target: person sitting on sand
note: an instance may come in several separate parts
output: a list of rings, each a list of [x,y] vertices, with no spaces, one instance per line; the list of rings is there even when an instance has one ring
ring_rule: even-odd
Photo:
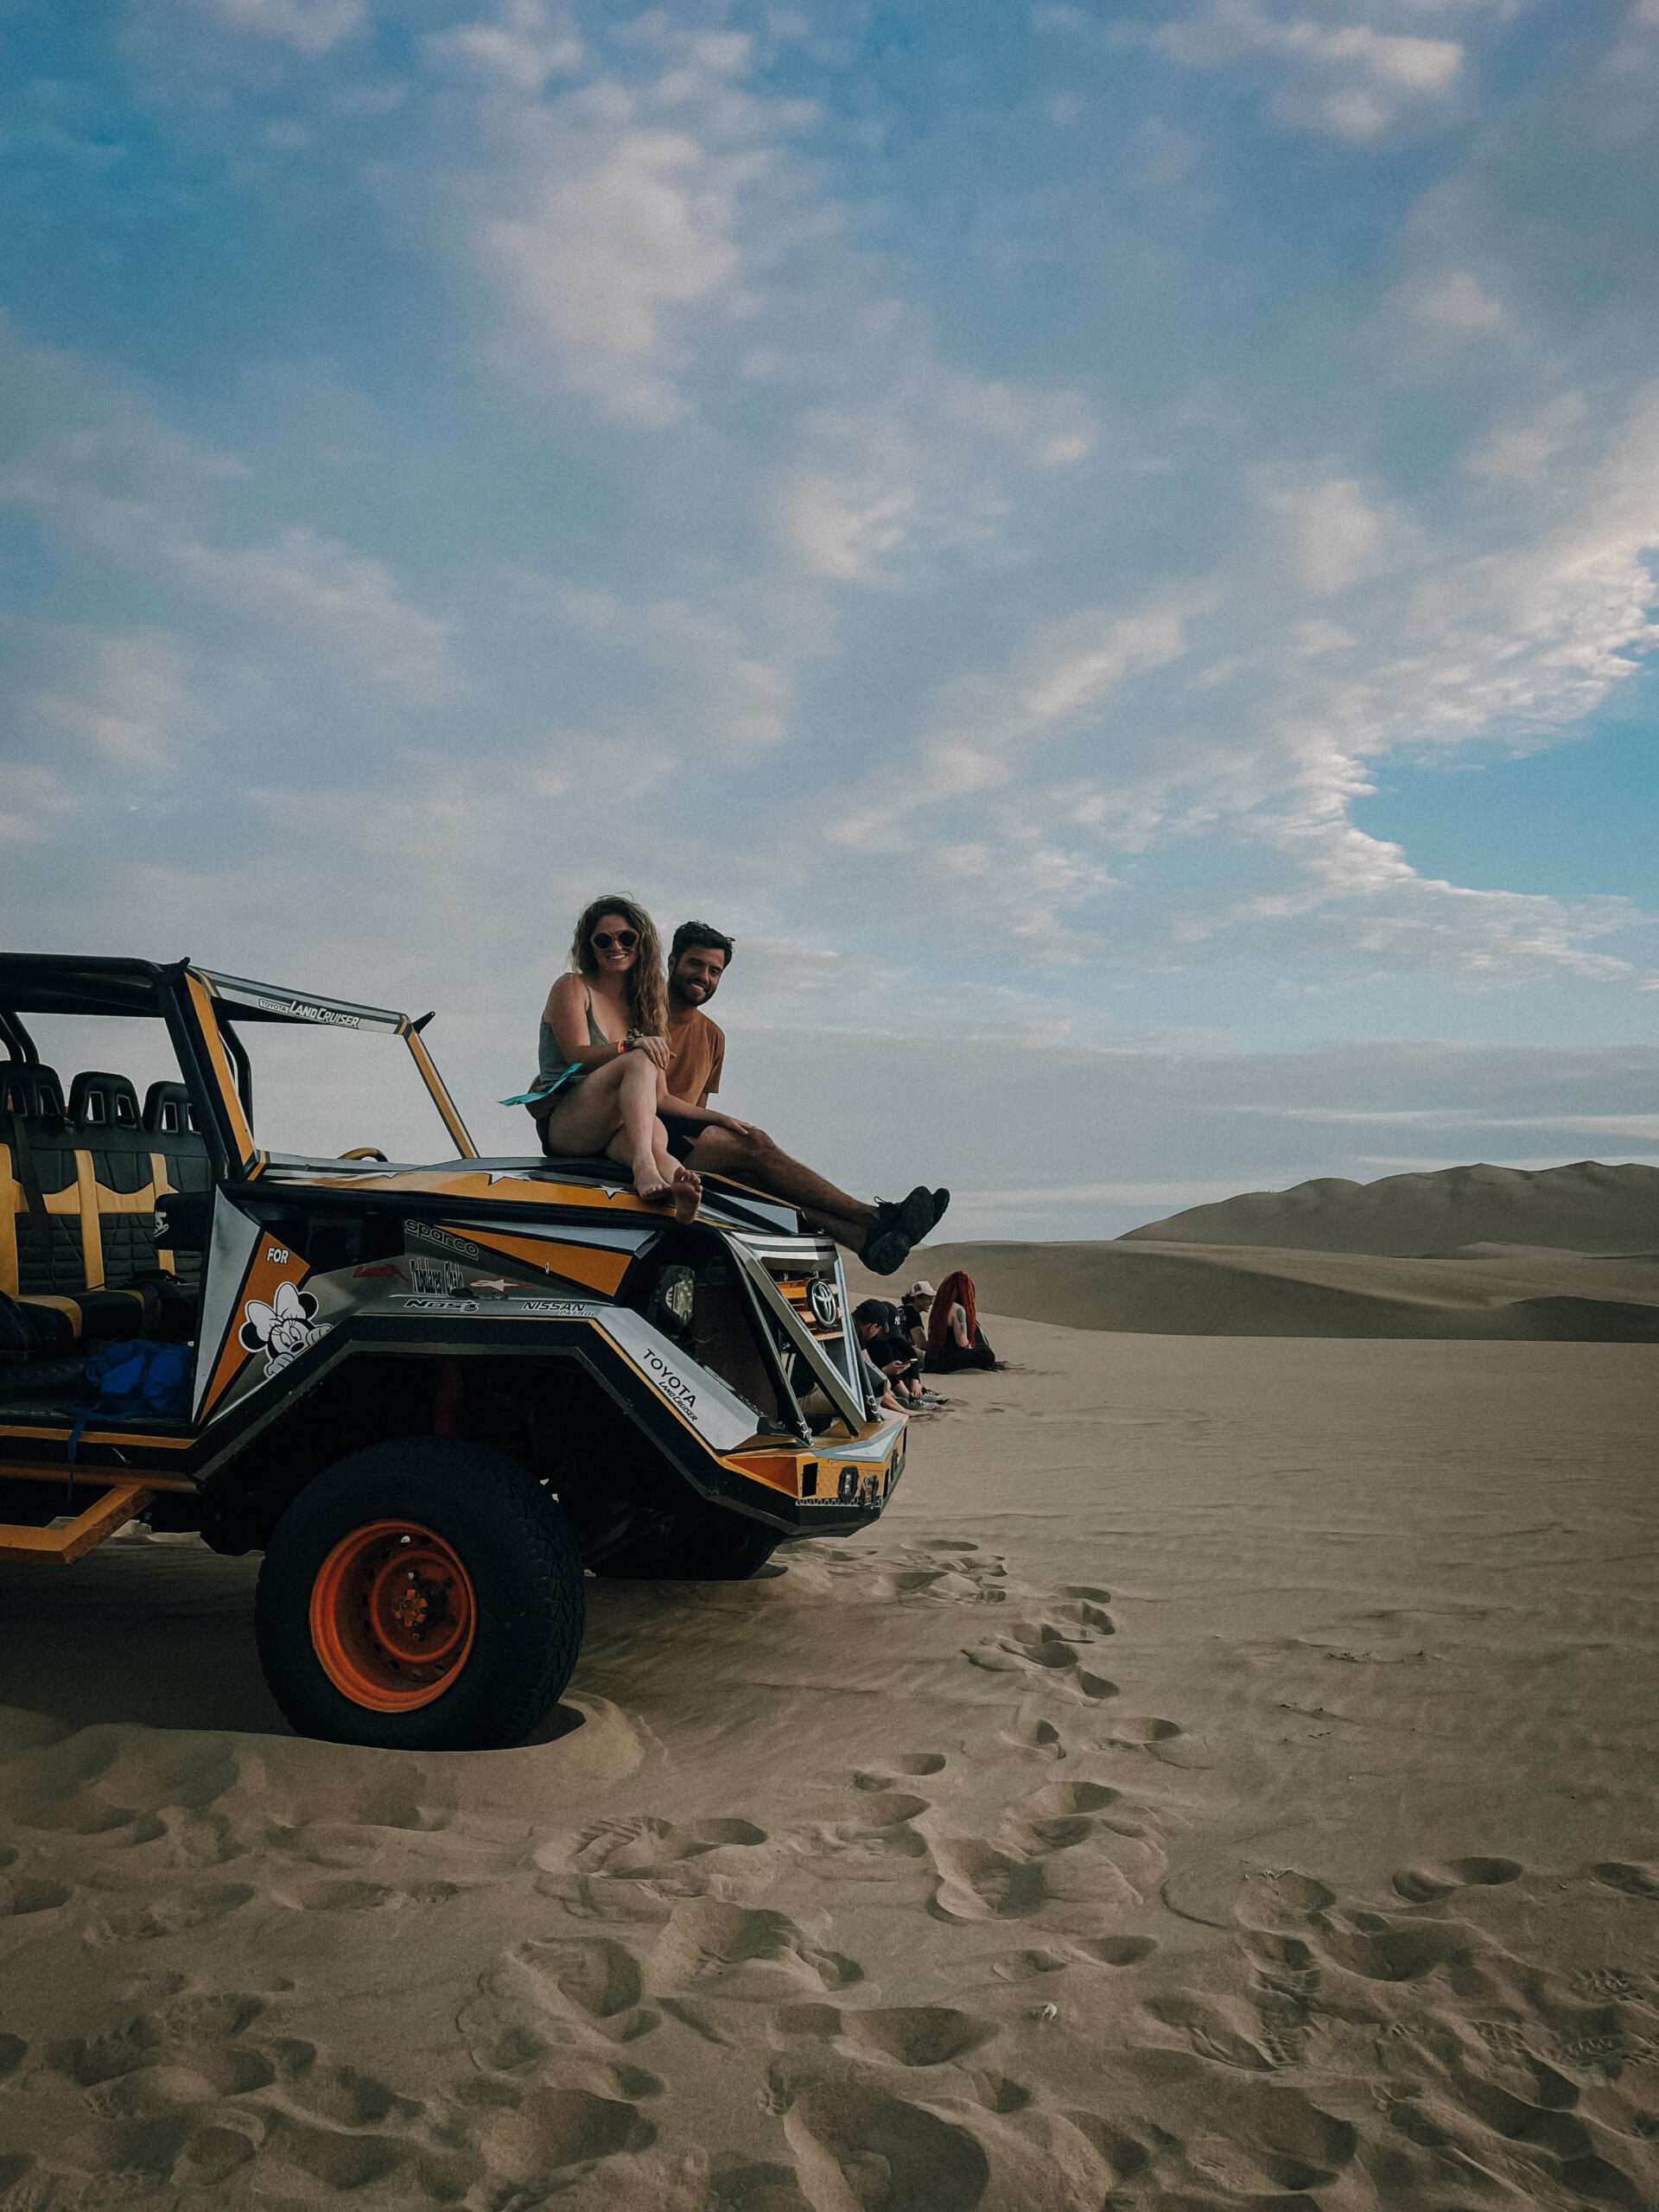
[[[925,1352],[929,1315],[937,1294],[933,1285],[924,1279],[912,1284],[899,1302],[899,1313],[903,1332],[919,1355]]]
[[[902,1265],[912,1245],[927,1235],[949,1206],[950,1192],[918,1185],[903,1201],[862,1200],[850,1195],[783,1152],[766,1132],[727,1116],[705,1113],[701,1131],[693,1137],[685,1118],[718,1090],[723,1071],[724,1033],[702,1010],[717,989],[734,950],[732,938],[704,922],[687,921],[673,935],[668,972],[668,1100],[690,1141],[669,1140],[674,1151],[700,1173],[721,1174],[796,1206],[810,1224],[856,1255],[872,1273],[887,1276]]]
[[[906,1410],[919,1410],[922,1403],[921,1361],[899,1332],[896,1321],[898,1309],[888,1301],[871,1298],[855,1306],[851,1319],[865,1357],[880,1371],[897,1402]]]
[[[977,1324],[975,1288],[970,1276],[959,1269],[944,1277],[931,1306],[929,1319],[925,1366],[929,1373],[950,1373],[970,1368],[994,1370],[997,1360]]]
[[[575,927],[568,970],[552,986],[542,1017],[537,1079],[532,1090],[505,1103],[526,1103],[539,1124],[543,1153],[552,1159],[604,1153],[629,1168],[640,1198],[672,1204],[678,1220],[695,1220],[702,1191],[698,1174],[671,1156],[658,1107],[666,1096],[667,1010],[659,938],[650,916],[632,899],[607,896],[589,903]],[[697,1123],[721,1118],[693,1108],[688,1117]]]

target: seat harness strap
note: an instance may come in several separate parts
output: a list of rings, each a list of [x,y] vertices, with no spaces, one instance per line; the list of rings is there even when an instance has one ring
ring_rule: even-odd
[[[79,1445],[85,1428],[95,1416],[96,1408],[89,1408],[78,1413],[72,1424],[67,1439],[67,1482],[64,1503],[65,1511],[73,1511],[73,1504],[76,1460]]]
[[[56,1257],[51,1220],[21,1111],[14,1105],[10,1114],[13,1154],[30,1215],[35,1224],[43,1244],[48,1294],[56,1295]]]

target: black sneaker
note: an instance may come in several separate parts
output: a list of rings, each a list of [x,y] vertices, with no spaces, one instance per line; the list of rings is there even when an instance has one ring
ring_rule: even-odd
[[[944,1216],[950,1204],[950,1193],[948,1188],[939,1187],[931,1192],[934,1226]]]
[[[875,1200],[879,1227],[899,1231],[912,1246],[919,1242],[930,1232],[937,1218],[934,1193],[918,1185],[901,1202]]]
[[[891,1275],[902,1267],[911,1250],[912,1240],[879,1213],[877,1222],[872,1225],[859,1254],[862,1264],[872,1273],[879,1276]]]

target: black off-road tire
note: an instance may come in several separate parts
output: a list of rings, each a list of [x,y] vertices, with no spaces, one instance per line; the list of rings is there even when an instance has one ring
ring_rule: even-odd
[[[784,1538],[784,1533],[733,1512],[706,1507],[702,1511],[634,1538],[594,1565],[592,1572],[599,1578],[654,1580],[739,1580],[754,1578]]]
[[[504,1454],[459,1440],[418,1438],[379,1443],[346,1457],[312,1480],[287,1509],[270,1538],[257,1583],[255,1620],[258,1650],[268,1686],[287,1719],[303,1735],[373,1747],[421,1751],[505,1748],[520,1742],[552,1707],[575,1669],[586,1621],[583,1573],[574,1535],[560,1507],[527,1472]],[[330,1554],[353,1532],[384,1519],[416,1523],[441,1539],[462,1562],[473,1589],[476,1623],[472,1644],[441,1695],[412,1711],[380,1712],[353,1701],[329,1678],[313,1641],[310,1614],[313,1588]]]

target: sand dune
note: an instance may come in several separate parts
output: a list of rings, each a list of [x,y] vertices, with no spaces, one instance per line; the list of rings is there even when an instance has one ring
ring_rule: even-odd
[[[858,1541],[791,1545],[767,1579],[737,1586],[593,1584],[591,1630],[567,1709],[543,1742],[511,1753],[411,1759],[294,1741],[270,1714],[250,1665],[252,1560],[219,1560],[192,1540],[119,1541],[62,1578],[0,1569],[0,2201],[17,2212],[306,2205],[344,2190],[367,2212],[447,2202],[484,2212],[549,2203],[622,2212],[1304,2212],[1649,2204],[1659,2200],[1659,1868],[1654,1861],[1650,1445],[1656,1355],[1643,1345],[1193,1341],[1058,1329],[992,1317],[1009,1370],[952,1380],[952,1409],[915,1427],[909,1471],[887,1519]]]
[[[1181,1243],[1400,1255],[1440,1255],[1480,1242],[1605,1254],[1659,1249],[1659,1167],[1588,1162],[1532,1173],[1484,1165],[1389,1177],[1367,1184],[1324,1178],[1281,1192],[1257,1192],[1192,1209],[1127,1233],[1124,1242]]]
[[[917,1260],[937,1282],[950,1268],[963,1267],[974,1278],[982,1309],[1077,1327],[1190,1336],[1416,1338],[1659,1342],[1659,1251],[1618,1258],[1486,1243],[1466,1248],[1460,1256],[1412,1259],[1336,1251],[1151,1241],[1137,1233],[1133,1239],[1050,1243],[979,1243],[925,1247]]]

